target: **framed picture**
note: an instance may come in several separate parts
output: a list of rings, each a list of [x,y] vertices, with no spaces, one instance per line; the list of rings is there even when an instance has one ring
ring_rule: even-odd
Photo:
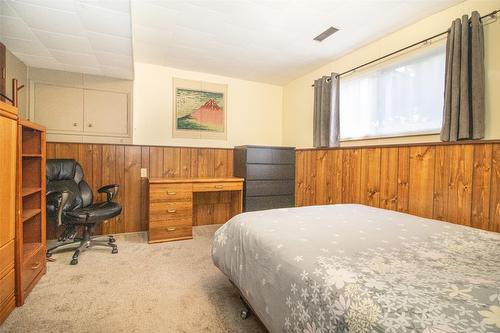
[[[225,140],[227,137],[226,120],[227,108],[227,85],[174,78],[173,81],[173,136],[183,138],[208,139],[214,139]]]

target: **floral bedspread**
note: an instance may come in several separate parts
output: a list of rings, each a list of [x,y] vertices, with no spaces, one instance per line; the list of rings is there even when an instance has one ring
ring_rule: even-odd
[[[411,332],[440,333],[467,332],[500,332],[500,234],[360,205],[329,205],[243,213],[233,218],[216,232],[213,245],[213,261],[238,287],[270,332],[296,332],[307,333],[330,332]]]

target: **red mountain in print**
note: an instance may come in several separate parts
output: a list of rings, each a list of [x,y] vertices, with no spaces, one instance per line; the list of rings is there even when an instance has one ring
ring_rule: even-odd
[[[209,100],[202,105],[202,106],[192,113],[191,112],[190,118],[198,123],[207,127],[211,130],[219,131],[223,131],[224,118],[224,114],[222,109],[218,105],[214,99],[209,99]]]

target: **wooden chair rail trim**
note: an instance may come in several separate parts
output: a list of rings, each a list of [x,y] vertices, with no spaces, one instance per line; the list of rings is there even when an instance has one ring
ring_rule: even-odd
[[[228,150],[233,151],[234,147],[215,147],[193,146],[187,146],[165,145],[154,145],[156,144],[148,145],[139,144],[115,143],[103,143],[81,142],[74,142],[52,141],[47,140],[47,143],[55,145],[76,145],[81,144],[85,145],[104,146],[119,146],[128,147],[151,148],[170,148],[193,149],[204,149],[211,150],[209,149],[222,150]]]
[[[328,147],[320,148],[316,147],[302,148],[296,148],[296,151],[305,151],[328,150],[335,150],[358,149],[383,148],[390,148],[409,147],[432,146],[442,146],[465,145],[469,145],[492,144],[500,144],[500,139],[492,139],[490,140],[464,140],[452,142],[430,142],[412,143],[390,144],[368,145],[358,145],[335,147]]]

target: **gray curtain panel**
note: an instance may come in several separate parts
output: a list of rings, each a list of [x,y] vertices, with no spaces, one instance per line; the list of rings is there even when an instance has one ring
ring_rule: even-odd
[[[462,16],[462,19],[457,19],[453,22],[448,35],[446,50],[446,65],[443,122],[441,136],[441,141],[456,141],[462,139],[480,139],[484,137],[484,94],[485,88],[484,57],[484,42],[483,29],[478,11],[474,11],[471,16],[470,23],[467,15]]]
[[[339,78],[337,73],[333,73],[329,76],[325,76],[314,81],[314,117],[313,140],[314,147],[334,147],[339,145]]]

